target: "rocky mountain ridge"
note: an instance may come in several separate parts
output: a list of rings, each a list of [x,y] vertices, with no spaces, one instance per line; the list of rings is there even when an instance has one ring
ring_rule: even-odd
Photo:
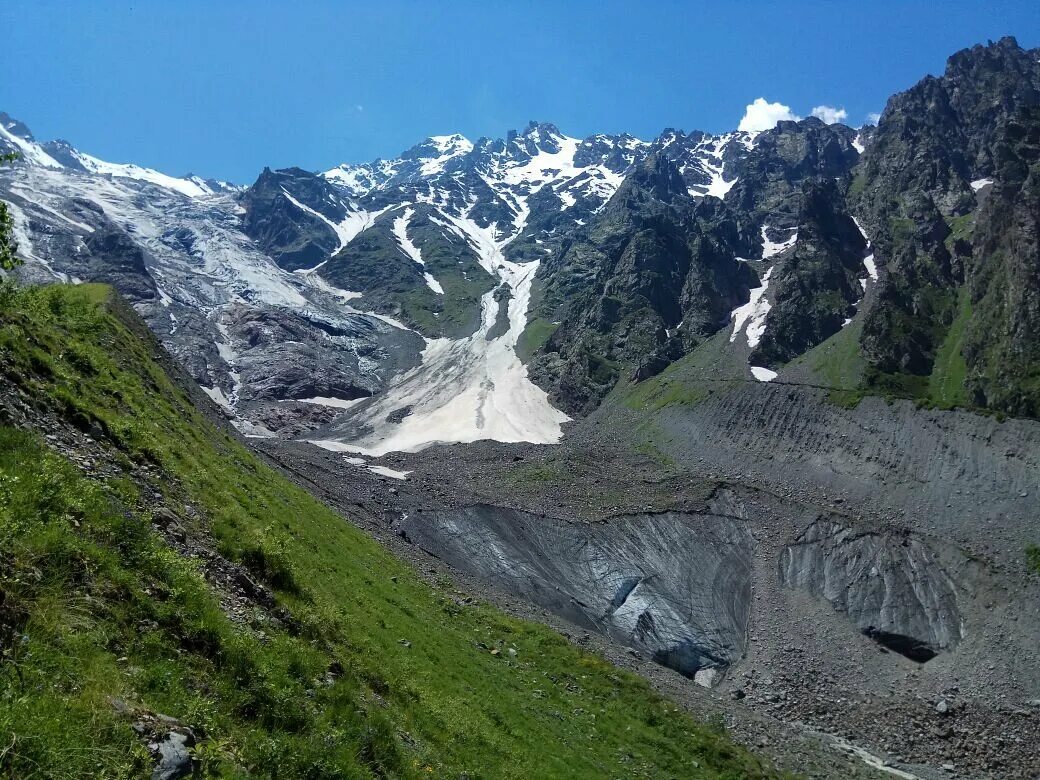
[[[208,391],[252,435],[304,436],[341,448],[370,451],[479,439],[557,441],[567,415],[587,415],[615,385],[652,377],[729,327],[734,380],[784,380],[789,366],[853,328],[857,384],[842,391],[932,399],[930,386],[943,386],[942,403],[1036,416],[1036,383],[1033,213],[1026,204],[1010,230],[1007,214],[1031,191],[1038,57],[1006,39],[952,56],[946,72],[892,98],[877,127],[855,129],[814,119],[779,122],[772,130],[714,135],[668,129],[650,143],[625,135],[570,138],[548,123],[535,123],[502,139],[432,136],[393,159],[314,172],[265,169],[249,188],[100,161],[63,142],[38,144],[25,125],[4,115],[0,146],[21,153],[22,161],[0,175],[3,197],[11,203],[30,281],[70,279],[113,281]]]

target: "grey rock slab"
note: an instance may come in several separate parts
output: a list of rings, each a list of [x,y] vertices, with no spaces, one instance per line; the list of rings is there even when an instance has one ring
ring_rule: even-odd
[[[396,526],[408,539],[449,564],[524,598],[580,626],[593,629],[648,653],[657,661],[706,684],[714,683],[743,652],[751,594],[749,569],[754,543],[743,523],[723,517],[677,513],[625,516],[595,524],[575,522],[486,505],[450,511],[425,512],[403,518]]]

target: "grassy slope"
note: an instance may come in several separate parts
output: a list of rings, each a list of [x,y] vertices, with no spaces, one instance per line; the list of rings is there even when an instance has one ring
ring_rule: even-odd
[[[969,407],[964,385],[966,366],[962,351],[966,327],[972,313],[965,289],[961,290],[956,317],[950,326],[938,350],[932,374],[927,377],[915,377],[912,382],[901,375],[876,375],[874,385],[867,385],[868,366],[858,345],[863,322],[858,316],[848,325],[820,344],[791,361],[780,379],[798,383],[803,382],[831,390],[828,396],[833,403],[854,407],[864,396],[871,395],[892,398],[909,398],[923,405],[940,408]],[[728,346],[728,328],[707,340],[690,354],[672,364],[657,376],[636,384],[621,381],[606,403],[618,400],[631,410],[653,412],[674,405],[693,406],[729,384],[751,381],[743,365],[739,364]]]
[[[554,322],[539,314],[544,298],[544,283],[540,278],[535,278],[531,290],[528,311],[528,322],[524,331],[520,334],[515,349],[518,356],[523,363],[528,363],[534,355],[548,340],[559,326],[559,322]]]
[[[831,389],[829,398],[836,403],[855,406],[863,396],[872,395],[890,398],[907,398],[925,406],[945,409],[969,407],[964,383],[966,366],[962,351],[966,327],[972,312],[966,289],[961,289],[959,295],[956,317],[949,327],[937,351],[932,373],[924,377],[871,373],[858,344],[863,322],[858,318],[828,339],[794,360],[791,365],[809,370],[812,383]]]
[[[748,370],[729,346],[729,329],[725,328],[700,344],[694,351],[668,366],[658,375],[637,383],[630,382],[627,378],[618,383],[608,402],[620,401],[629,409],[637,411],[655,411],[674,405],[692,406],[730,385],[743,383],[750,378]]]
[[[539,317],[529,322],[519,338],[516,347],[516,353],[522,362],[527,363],[531,358],[549,339],[558,327],[558,323],[554,323]]]
[[[207,738],[198,752],[207,774],[219,776],[340,777],[363,776],[486,777],[756,777],[764,774],[757,761],[717,731],[682,714],[650,692],[644,682],[574,648],[548,629],[511,619],[486,606],[459,607],[449,593],[431,588],[372,540],[260,462],[234,440],[208,423],[152,358],[154,345],[114,313],[101,286],[28,290],[0,309],[0,373],[84,429],[100,425],[128,465],[153,465],[149,489],[160,490],[169,508],[197,506],[203,519],[188,533],[212,534],[224,556],[243,562],[274,588],[299,625],[293,632],[274,624],[232,624],[193,562],[174,553],[149,528],[153,499],[142,500],[127,481],[87,481],[79,470],[26,433],[0,430],[0,770],[13,776],[134,777],[147,770],[148,756],[109,697],[182,719]]]
[[[480,325],[481,296],[493,286],[487,274],[478,268],[476,274],[465,277],[456,269],[441,273],[437,278],[444,291],[442,296],[425,287],[401,293],[395,300],[401,307],[400,316],[409,323],[414,325],[423,333],[433,337],[461,338],[472,334]]]
[[[972,315],[972,308],[967,287],[962,287],[958,294],[957,314],[937,352],[933,370],[929,380],[929,389],[928,396],[931,402],[941,407],[968,406],[969,403],[965,386],[967,367],[963,352],[966,330]]]

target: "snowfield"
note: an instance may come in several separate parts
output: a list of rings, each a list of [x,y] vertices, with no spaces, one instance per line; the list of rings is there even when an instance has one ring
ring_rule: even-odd
[[[481,265],[512,291],[506,310],[508,326],[503,334],[489,340],[488,335],[499,318],[500,301],[495,300],[495,289],[482,295],[480,328],[464,339],[428,339],[420,365],[397,378],[387,392],[359,405],[336,430],[338,435],[311,442],[328,449],[378,455],[394,451],[414,452],[435,444],[471,442],[486,439],[508,442],[556,443],[562,436],[562,424],[571,418],[551,406],[547,394],[528,379],[527,370],[514,351],[516,343],[525,328],[531,288],[539,263],[521,264],[507,261],[501,251],[519,231],[501,241],[494,225],[484,229],[467,216],[453,216],[442,212],[443,224],[465,237],[478,255]],[[387,422],[388,416],[408,412],[399,423]]]

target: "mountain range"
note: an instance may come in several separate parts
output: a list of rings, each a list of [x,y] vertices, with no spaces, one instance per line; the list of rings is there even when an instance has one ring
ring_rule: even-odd
[[[100,161],[62,141],[38,144],[24,124],[3,115],[2,146],[23,156],[2,178],[5,197],[12,202],[30,277],[113,281],[202,385],[253,434],[301,436],[364,450],[414,448],[437,440],[556,440],[564,415],[586,415],[619,380],[650,377],[727,327],[745,377],[785,379],[784,366],[848,328],[857,332],[853,359],[863,364],[852,390],[1028,416],[1037,415],[1035,288],[1026,268],[994,269],[988,261],[1010,237],[996,224],[1006,210],[983,206],[993,192],[1010,204],[1025,185],[1038,84],[1037,57],[1008,39],[952,57],[947,73],[893,98],[876,128],[784,120],[771,130],[713,135],[668,129],[650,143],[623,135],[572,139],[550,124],[534,123],[499,140],[433,136],[395,158],[317,172],[265,169],[249,188]],[[438,388],[446,360],[457,375]],[[436,420],[451,418],[452,431],[439,430]]]

